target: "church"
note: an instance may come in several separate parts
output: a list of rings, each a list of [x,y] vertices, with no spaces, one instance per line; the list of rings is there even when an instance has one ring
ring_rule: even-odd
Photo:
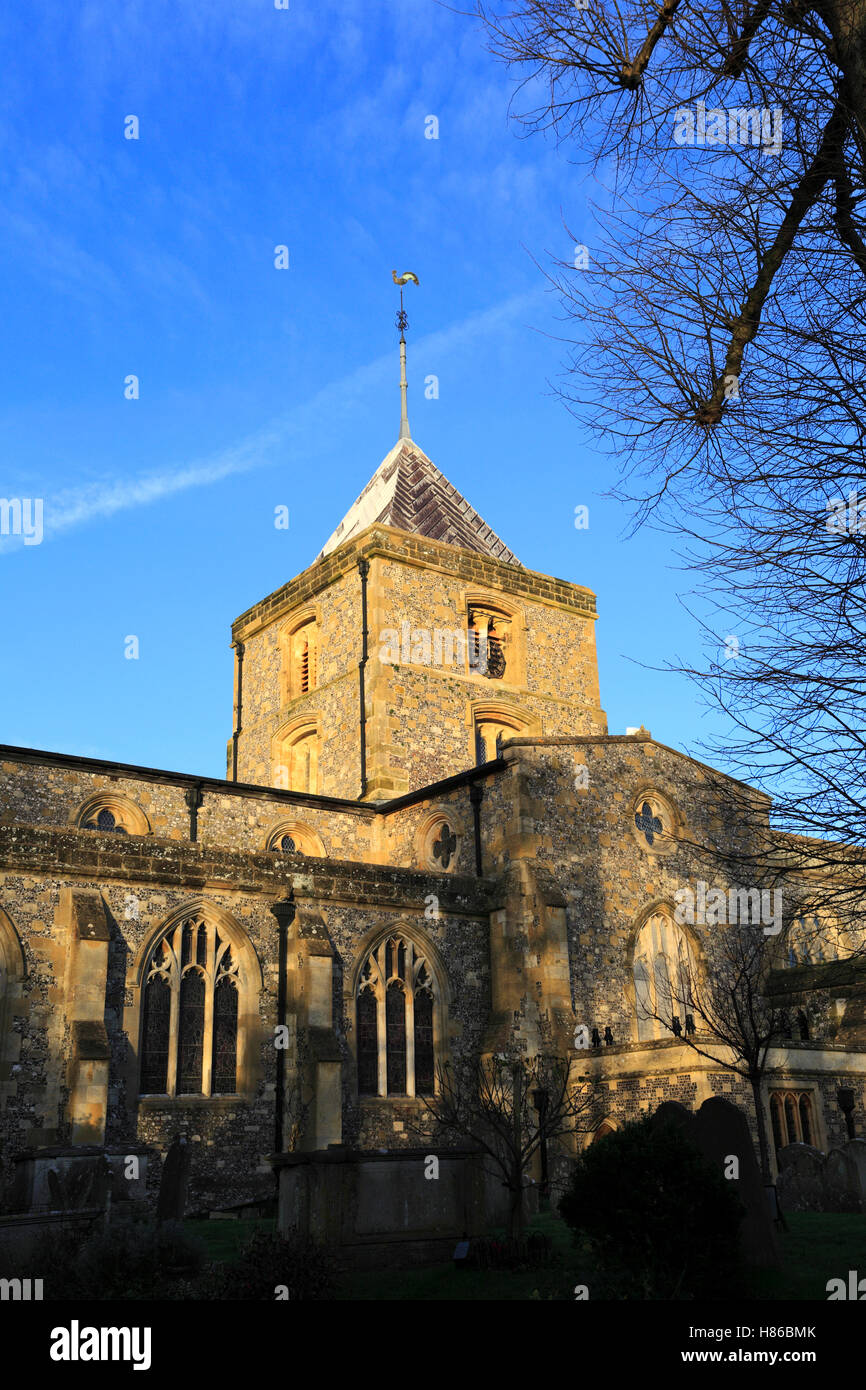
[[[115,1169],[140,1155],[142,1194],[153,1193],[168,1146],[180,1136],[192,1147],[191,1210],[223,1210],[268,1199],[281,1163],[393,1161],[418,1150],[417,1130],[444,1066],[518,1047],[528,1055],[550,1048],[596,1086],[592,1124],[570,1140],[570,1152],[671,1099],[693,1111],[713,1095],[734,1101],[756,1126],[752,1092],[736,1071],[688,1046],[693,1020],[659,1021],[663,992],[686,952],[700,958],[702,928],[678,921],[678,893],[713,876],[698,846],[724,826],[714,810],[721,775],[639,730],[609,734],[599,692],[595,641],[596,597],[588,588],[527,569],[410,437],[404,374],[401,436],[309,567],[233,621],[234,712],[224,780],[11,746],[0,746],[0,1179],[6,1212],[46,1206],[45,1167],[104,1152]],[[770,1054],[761,1105],[775,1149],[799,1142],[827,1151],[864,1123],[866,1063],[863,993],[854,971],[823,982],[821,961],[785,957],[798,1027]],[[853,1096],[853,1120],[840,1109],[840,1087]]]

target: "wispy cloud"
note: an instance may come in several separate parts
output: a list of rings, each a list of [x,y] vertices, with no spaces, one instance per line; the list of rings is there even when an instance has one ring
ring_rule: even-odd
[[[387,353],[324,388],[311,398],[235,445],[208,458],[172,466],[134,478],[98,480],[84,487],[62,490],[44,498],[44,534],[47,541],[78,527],[110,518],[119,513],[155,503],[189,489],[212,486],[233,475],[277,462],[273,455],[293,444],[298,445],[313,432],[320,440],[323,430],[337,439],[347,415],[381,385],[394,368],[394,353]],[[506,327],[518,324],[522,315],[541,305],[542,291],[535,290],[513,296],[415,341],[413,354],[443,362],[483,339],[500,335]],[[23,537],[0,537],[0,555],[23,545]]]

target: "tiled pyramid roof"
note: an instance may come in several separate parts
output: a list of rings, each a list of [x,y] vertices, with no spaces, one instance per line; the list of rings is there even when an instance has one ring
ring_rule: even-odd
[[[482,553],[504,562],[520,566],[519,561],[465,499],[410,438],[403,438],[389,453],[323,548],[320,556],[325,556],[356,534],[377,522],[456,546]]]

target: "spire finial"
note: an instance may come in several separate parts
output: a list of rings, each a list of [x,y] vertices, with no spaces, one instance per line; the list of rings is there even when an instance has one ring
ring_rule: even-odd
[[[398,278],[396,270],[392,270],[392,277],[394,282],[400,289],[400,308],[396,318],[396,326],[400,332],[401,394],[401,423],[399,439],[410,438],[407,398],[408,386],[406,372],[406,353],[405,332],[409,325],[403,302],[403,287],[410,282],[419,285],[418,276],[411,272],[406,272]]]

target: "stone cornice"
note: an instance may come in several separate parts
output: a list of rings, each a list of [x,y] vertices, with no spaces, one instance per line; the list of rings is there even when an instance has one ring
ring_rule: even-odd
[[[491,589],[557,606],[593,619],[597,616],[595,595],[590,589],[475,552],[376,523],[323,558],[239,616],[232,625],[232,642],[244,641],[263,627],[294,611],[299,605],[356,568],[359,557],[388,559],[400,563],[429,568]]]
[[[143,837],[125,837],[121,847],[114,835],[85,830],[31,826],[1,826],[0,831],[0,860],[6,872],[72,875],[104,881],[150,883],[163,887],[173,885],[206,893],[213,890],[257,893],[282,898],[291,887],[295,898],[370,905],[423,912],[426,899],[435,892],[442,912],[483,918],[499,904],[500,890],[492,880],[452,874],[435,874],[391,866],[292,855],[222,850],[207,844]]]

